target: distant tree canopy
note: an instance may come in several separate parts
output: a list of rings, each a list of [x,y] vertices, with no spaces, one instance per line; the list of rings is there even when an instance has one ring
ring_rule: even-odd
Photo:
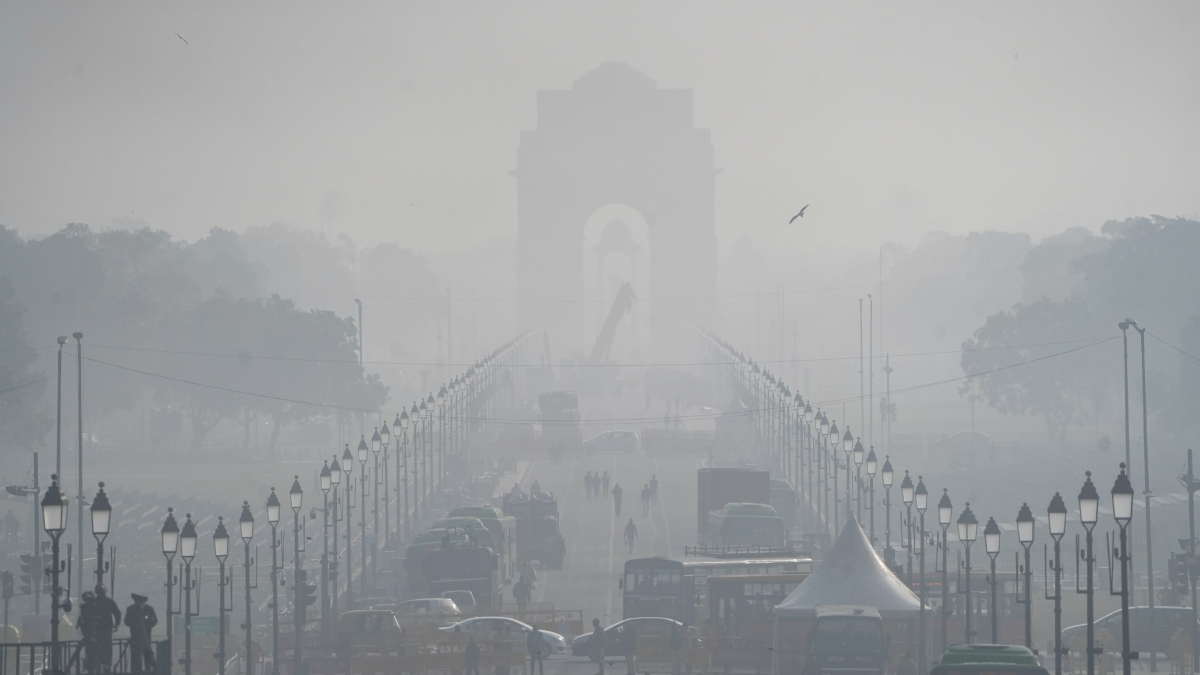
[[[243,425],[247,442],[252,422],[261,417],[272,420],[271,450],[275,448],[281,428],[301,422],[336,418],[345,423],[354,412],[379,410],[388,399],[388,387],[360,366],[357,318],[314,307],[327,300],[318,293],[307,307],[269,291],[288,287],[351,294],[359,282],[407,284],[411,293],[438,296],[438,281],[421,256],[396,246],[372,249],[359,256],[351,243],[278,226],[252,228],[245,236],[217,228],[193,244],[175,240],[167,233],[147,228],[94,231],[84,224],[71,224],[44,238],[27,239],[0,225],[0,453],[40,447],[52,436],[55,336],[83,331],[85,407],[92,432],[122,415],[133,416],[165,411],[182,419],[188,439],[180,448],[201,451],[210,432],[223,422]],[[414,340],[439,319],[435,311],[377,312],[377,326],[396,326],[392,340]],[[64,380],[74,381],[74,342],[67,345],[72,357],[64,360]]]
[[[1200,401],[1200,388],[1195,384],[1200,369],[1200,287],[1196,264],[1200,257],[1200,222],[1154,216],[1105,223],[1100,237],[1072,231],[1048,239],[1031,250],[1023,269],[1026,273],[1026,301],[991,317],[963,344],[962,369],[971,376],[959,390],[963,395],[981,400],[1004,414],[1038,415],[1044,417],[1051,437],[1062,441],[1070,425],[1086,416],[1111,414],[1122,389],[1121,351],[1119,341],[1050,358],[1041,358],[1081,346],[1062,342],[1121,336],[1116,324],[1131,317],[1151,333],[1192,355],[1177,353],[1161,345],[1147,345],[1168,357],[1151,361],[1148,379],[1157,391],[1150,399],[1151,415],[1158,415],[1163,433],[1196,431],[1196,406]],[[1131,354],[1136,354],[1138,335],[1131,330]],[[1037,298],[1031,289],[1048,289]],[[1135,355],[1130,370],[1137,368]],[[1028,365],[1013,365],[1039,359]]]

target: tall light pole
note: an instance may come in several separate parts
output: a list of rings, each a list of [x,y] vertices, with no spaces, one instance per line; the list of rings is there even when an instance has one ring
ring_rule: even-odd
[[[59,634],[59,610],[69,613],[71,609],[69,590],[61,588],[59,584],[61,572],[65,570],[65,565],[61,562],[59,541],[67,525],[69,506],[65,501],[58,485],[58,477],[56,473],[52,477],[52,483],[46,490],[41,501],[42,526],[51,539],[51,566],[48,571],[51,578],[50,598],[51,616],[51,675],[59,675],[63,674],[61,648]]]
[[[219,580],[218,585],[220,598],[218,619],[219,623],[219,640],[217,656],[218,664],[218,675],[225,675],[226,667],[226,644],[225,615],[227,611],[225,600],[225,589],[229,582],[225,574],[225,561],[229,552],[229,535],[223,523],[223,517],[218,517],[218,524],[214,532],[213,538],[215,555],[219,563]]]
[[[991,644],[999,644],[998,625],[998,608],[996,568],[996,560],[1000,550],[1001,531],[993,516],[989,518],[984,530],[985,551],[990,559],[990,573],[988,581],[990,588],[990,598],[989,615],[991,627]]]
[[[383,537],[378,546],[386,551],[392,536],[390,512],[390,497],[391,493],[389,475],[389,457],[392,433],[385,419],[381,424],[380,428],[381,446],[382,451],[381,470],[383,481],[383,512],[384,520]]]
[[[444,483],[446,475],[446,421],[445,417],[446,411],[445,406],[447,395],[447,391],[445,385],[443,385],[437,395],[435,407],[439,415],[439,448],[440,462],[439,487]]]
[[[947,532],[952,520],[952,504],[948,494],[948,489],[944,488],[942,496],[938,504],[938,520],[941,527],[941,535],[939,543],[942,558],[941,563],[942,580],[941,589],[942,596],[941,611],[941,640],[940,645],[943,652],[948,646],[949,595],[948,572],[948,543]]]
[[[301,645],[302,631],[303,626],[301,618],[302,613],[301,578],[301,541],[300,518],[299,514],[302,504],[303,492],[296,475],[289,491],[290,505],[294,513],[294,532],[293,536],[294,550],[293,596],[294,637],[295,641],[294,645],[292,673],[300,673],[302,661]]]
[[[838,505],[840,500],[839,493],[839,489],[837,451],[835,446],[840,442],[840,434],[835,422],[831,422],[830,430],[828,435],[829,443],[827,462],[832,463],[833,467],[832,498],[833,520],[834,526],[833,531],[834,537],[840,532],[839,521],[839,510]],[[826,476],[827,482],[829,477]]]
[[[851,485],[851,457],[855,440],[848,425],[842,439],[842,446],[845,457],[846,474],[845,493],[846,504],[845,511],[848,521],[851,514],[851,493],[850,489]]]
[[[278,589],[280,584],[278,555],[279,541],[277,529],[280,518],[281,505],[275,492],[276,488],[272,487],[266,505],[267,519],[271,529],[272,541],[271,540],[272,556],[270,578],[272,589],[272,675],[279,675],[279,610]]]
[[[194,613],[191,606],[192,591],[196,588],[196,583],[191,576],[191,563],[196,553],[197,541],[197,535],[194,523],[189,512],[180,534],[180,554],[184,564],[184,571],[183,590],[185,595],[184,616],[184,655],[183,662],[185,675],[191,675],[192,668],[191,647],[191,620],[193,616],[199,615],[199,606]]]
[[[82,332],[75,332],[71,335],[76,339],[77,345],[77,407],[78,451],[77,478],[78,512],[77,528],[79,557],[77,578],[82,582],[83,577],[84,554],[83,556],[84,546],[83,524],[84,518],[84,494],[83,483],[84,479],[83,462],[83,442],[84,438],[83,419],[82,358]]]
[[[429,444],[430,476],[437,476],[437,485],[439,489],[442,483],[440,474],[436,472],[435,461],[434,427],[433,422],[433,416],[437,410],[438,405],[431,391],[426,401],[429,433]],[[429,485],[431,497],[434,492],[434,487],[431,481]]]
[[[961,591],[965,594],[964,629],[964,641],[968,644],[974,643],[974,632],[972,628],[972,609],[970,585],[971,576],[970,552],[972,543],[977,539],[978,522],[968,502],[957,520],[957,527],[960,542],[964,545],[965,553],[965,590]]]
[[[178,550],[180,530],[173,514],[173,507],[168,507],[168,514],[160,531],[162,551],[166,561],[166,631],[169,653],[169,658],[173,660],[174,644],[172,640],[174,623],[172,607],[172,590],[176,582],[173,566],[173,558]]]
[[[1061,638],[1062,626],[1062,603],[1061,580],[1063,568],[1061,562],[1061,540],[1065,533],[1067,512],[1064,501],[1060,494],[1056,492],[1052,499],[1048,508],[1048,528],[1054,543],[1054,557],[1053,570],[1055,574],[1054,587],[1054,595],[1045,598],[1054,602],[1054,613],[1055,675],[1062,675],[1062,663],[1064,652]]]
[[[1094,631],[1094,578],[1093,529],[1098,519],[1099,495],[1090,477],[1092,472],[1087,471],[1085,482],[1078,497],[1081,522],[1085,529],[1085,550],[1077,561],[1076,591],[1086,596],[1087,675],[1095,675],[1095,659],[1096,653]],[[1078,563],[1080,559],[1086,564],[1086,589],[1078,589]]]
[[[907,534],[907,542],[902,538],[901,546],[906,549],[906,585],[911,589],[913,581],[912,575],[913,569],[913,543],[911,509],[914,499],[915,486],[911,480],[908,470],[905,470],[905,474],[901,484],[901,498],[906,510],[902,532]]]
[[[854,463],[856,467],[855,484],[856,482],[856,498],[857,518],[861,525],[862,517],[862,481],[861,477],[862,473],[862,467],[865,457],[864,449],[860,439],[856,439],[852,454]]]
[[[1130,556],[1127,550],[1127,528],[1132,518],[1133,512],[1134,491],[1126,473],[1126,465],[1121,463],[1121,469],[1111,491],[1113,513],[1119,527],[1119,548],[1116,557],[1121,567],[1121,585],[1119,594],[1121,598],[1122,648],[1122,661],[1123,675],[1131,675],[1131,660],[1129,602],[1128,573]],[[1110,594],[1111,592],[1111,566],[1110,569]]]
[[[869,510],[870,520],[870,540],[873,547],[876,543],[875,528],[874,505],[874,481],[878,466],[877,457],[872,445],[866,460],[866,468],[869,479],[869,498],[870,506]]]
[[[250,551],[250,544],[254,531],[254,518],[249,507],[248,501],[244,501],[239,519],[239,533],[244,545],[244,557],[243,561],[245,592],[244,596],[245,612],[245,622],[243,626],[245,637],[245,647],[243,660],[246,670],[246,675],[253,675],[252,640],[252,604],[251,591],[253,587],[250,573],[252,562]]]
[[[103,585],[104,575],[109,566],[103,561],[104,547],[104,541],[110,530],[112,508],[104,491],[104,483],[100,481],[98,493],[92,502],[90,509],[92,532],[97,542],[97,554],[95,574],[97,587]]]
[[[362,562],[362,570],[360,577],[359,593],[362,598],[369,597],[367,582],[367,558],[368,560],[366,541],[367,537],[366,520],[367,507],[366,503],[367,491],[366,482],[368,474],[365,465],[369,457],[369,450],[364,436],[363,435],[357,448],[357,453],[361,471],[359,489],[360,487],[360,555]]]
[[[319,475],[319,484],[323,497],[322,522],[322,533],[323,537],[322,546],[320,581],[321,605],[321,625],[322,633],[327,635],[330,628],[331,601],[328,587],[329,567],[329,492],[333,488],[332,477],[332,472],[327,459]]]
[[[1024,588],[1023,599],[1018,600],[1024,604],[1025,647],[1032,649],[1032,623],[1031,590],[1032,573],[1031,564],[1031,546],[1034,542],[1035,520],[1027,503],[1023,503],[1016,520],[1018,540],[1024,550],[1024,563],[1021,569],[1024,577]]]
[[[926,619],[927,593],[925,581],[925,540],[924,519],[926,510],[928,506],[928,492],[923,482],[923,477],[919,476],[918,481],[914,494],[914,503],[919,515],[919,525],[918,538],[920,547],[919,568],[920,602],[921,602],[919,627],[920,641],[918,649],[918,672],[926,673],[927,645],[927,628]]]
[[[1150,485],[1148,438],[1148,414],[1145,348],[1145,328],[1139,326],[1134,320],[1126,318],[1124,322],[1139,332],[1140,342],[1142,393],[1143,451],[1144,507],[1146,522],[1146,570],[1148,587],[1149,627],[1149,634],[1156,636],[1154,568],[1153,564],[1151,518],[1151,500],[1153,495]],[[1157,672],[1157,652],[1151,649],[1151,672]]]

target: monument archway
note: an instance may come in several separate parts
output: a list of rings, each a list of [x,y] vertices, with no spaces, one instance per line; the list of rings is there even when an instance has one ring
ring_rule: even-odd
[[[689,323],[711,323],[716,290],[715,177],[713,150],[708,130],[694,127],[691,89],[660,89],[655,81],[624,63],[605,63],[577,79],[570,90],[538,91],[538,127],[522,133],[516,170],[518,206],[517,273],[520,324],[548,328],[558,356],[589,347],[594,335],[586,335],[588,307],[587,259],[604,251],[589,248],[584,226],[600,208],[614,204],[626,205],[645,220],[646,247],[635,256],[645,256],[646,284],[654,297],[638,297],[648,316],[652,341],[658,345],[671,345]],[[619,249],[628,246],[614,233],[609,244]]]

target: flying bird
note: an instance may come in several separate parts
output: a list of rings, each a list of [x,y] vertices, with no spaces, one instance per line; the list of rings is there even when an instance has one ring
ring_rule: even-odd
[[[191,44],[186,41],[178,32],[174,32],[175,35],[182,41],[186,44]]]
[[[790,219],[788,225],[792,224],[797,218],[801,218],[804,216],[805,212],[809,205],[806,204],[797,214]]]

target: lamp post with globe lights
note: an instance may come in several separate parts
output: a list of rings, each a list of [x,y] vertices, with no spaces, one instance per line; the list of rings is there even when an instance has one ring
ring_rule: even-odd
[[[332,471],[328,461],[326,460],[319,475],[319,486],[323,495],[322,526],[323,539],[322,545],[320,581],[321,605],[321,628],[323,634],[328,634],[330,626],[330,617],[332,605],[328,587],[328,580],[330,568],[329,559],[329,530],[330,522],[329,493],[333,488]]]
[[[873,546],[876,544],[874,508],[874,482],[878,467],[877,456],[872,446],[866,458],[866,469],[869,479],[869,492],[870,540]]]
[[[881,482],[885,490],[885,497],[884,501],[885,509],[885,537],[884,558],[889,567],[893,564],[894,558],[894,552],[891,546],[891,530],[890,511],[891,507],[890,494],[890,490],[894,480],[894,471],[890,461],[890,456],[885,456],[885,461],[882,468],[881,475]]]
[[[338,523],[341,519],[339,505],[340,500],[339,491],[343,473],[342,468],[335,453],[335,455],[330,465],[330,476],[332,500],[332,511],[330,517],[331,524],[333,529],[330,566],[330,576],[329,583],[331,590],[331,607],[333,616],[339,616],[339,606],[338,599],[339,592],[338,585],[339,550],[338,535]]]
[[[943,652],[948,646],[949,596],[948,571],[948,528],[952,521],[952,503],[948,495],[948,489],[944,488],[938,504],[938,519],[941,530],[939,542],[939,547],[941,554],[941,566],[942,578],[941,591],[942,595],[941,618],[941,640],[940,645]]]
[[[219,577],[218,581],[219,595],[218,632],[219,632],[217,657],[218,663],[218,675],[225,675],[226,653],[226,647],[225,614],[230,610],[226,608],[225,599],[225,587],[231,585],[225,574],[225,561],[228,556],[230,539],[223,522],[223,517],[218,517],[218,523],[213,536],[214,552],[219,564]]]
[[[846,477],[845,490],[845,511],[847,522],[851,514],[851,473],[850,469],[851,463],[851,457],[855,440],[848,425],[842,438],[842,449],[845,456]]]
[[[913,581],[913,526],[911,514],[911,509],[914,499],[915,486],[907,469],[901,484],[901,498],[906,510],[902,532],[901,546],[906,550],[906,583],[911,589]],[[907,541],[903,540],[906,533]]]
[[[1113,552],[1115,560],[1120,563],[1121,586],[1119,592],[1112,588],[1112,570],[1110,564],[1110,593],[1121,596],[1122,652],[1122,661],[1123,675],[1130,675],[1132,654],[1130,646],[1128,573],[1130,557],[1127,547],[1127,528],[1132,518],[1133,512],[1134,491],[1126,471],[1126,464],[1120,463],[1120,472],[1111,491],[1113,515],[1119,526],[1119,549]]]
[[[1055,675],[1062,675],[1062,663],[1064,652],[1061,638],[1062,628],[1062,603],[1061,580],[1063,568],[1061,561],[1061,540],[1065,533],[1067,509],[1060,493],[1056,492],[1051,501],[1047,511],[1049,532],[1054,542],[1054,557],[1051,566],[1054,572],[1054,594],[1045,598],[1054,602],[1054,629]]]
[[[249,658],[252,647],[252,605],[251,590],[256,587],[251,582],[250,570],[253,563],[250,553],[250,544],[254,531],[254,517],[250,510],[248,501],[244,501],[239,519],[239,533],[244,545],[244,558],[243,562],[244,570],[245,595],[244,599],[245,609],[245,622],[243,626],[245,637],[245,651],[246,657],[242,660],[246,665],[246,675],[253,675],[253,659]]]
[[[368,558],[367,549],[367,529],[366,522],[367,506],[366,499],[368,492],[366,483],[368,474],[365,465],[369,458],[369,449],[364,436],[362,436],[356,450],[361,472],[359,481],[360,497],[360,550],[361,566],[359,590],[360,596],[364,598],[369,596],[367,588],[367,573],[368,569],[367,562]]]
[[[914,494],[914,503],[919,515],[919,523],[917,540],[919,545],[919,561],[920,609],[919,626],[920,642],[918,648],[918,672],[925,672],[927,637],[926,613],[925,554],[925,540],[924,519],[928,504],[928,492],[923,482],[923,477],[919,475]]]
[[[281,505],[275,492],[275,488],[273,486],[266,503],[267,519],[271,529],[272,543],[272,557],[270,579],[272,590],[272,675],[279,675],[279,608],[278,589],[280,584],[278,555],[279,541],[277,529],[280,518]]]
[[[965,560],[964,564],[965,578],[965,587],[963,591],[965,597],[964,628],[964,639],[967,644],[974,643],[974,632],[972,628],[972,616],[970,587],[971,579],[971,569],[970,556],[971,546],[977,537],[978,529],[978,521],[971,509],[968,502],[957,520],[958,537],[965,549]]]
[[[1032,574],[1031,563],[1031,547],[1034,541],[1035,520],[1027,503],[1023,503],[1016,520],[1018,540],[1024,550],[1024,561],[1020,569],[1024,577],[1024,592],[1016,600],[1024,605],[1025,647],[1032,649],[1032,622],[1031,589]]]
[[[348,445],[346,443],[341,460],[341,468],[346,484],[343,519],[346,525],[346,560],[347,564],[346,577],[346,609],[353,609],[353,591],[352,587],[353,577],[352,550],[353,529],[352,524],[352,495],[353,481],[351,477],[354,459],[350,452]]]
[[[856,467],[855,481],[856,485],[856,513],[858,521],[861,525],[863,508],[862,505],[862,468],[865,458],[865,452],[860,439],[857,439],[852,452],[853,461]]]
[[[439,418],[439,444],[438,444],[440,460],[439,486],[444,483],[446,472],[446,453],[447,449],[446,445],[446,407],[447,391],[444,384],[440,389],[437,395],[435,405]]]
[[[435,450],[435,430],[433,417],[437,410],[437,403],[431,391],[426,400],[426,412],[428,435],[429,475],[430,477],[438,476],[437,484],[440,489],[441,481],[437,468]],[[434,482],[429,480],[427,484],[428,490],[427,499],[432,497],[435,492]]]
[[[62,675],[62,658],[59,631],[59,612],[71,612],[70,589],[63,589],[60,585],[60,574],[67,568],[60,558],[60,538],[65,531],[68,515],[68,506],[58,486],[58,475],[51,475],[52,483],[46,490],[41,501],[42,527],[51,539],[51,567],[47,570],[51,578],[50,594],[51,624],[51,667],[52,675]]]
[[[99,490],[90,507],[92,532],[97,542],[97,553],[95,573],[97,586],[103,585],[103,577],[108,568],[103,558],[104,554],[104,541],[110,530],[112,508],[104,491],[104,482],[99,482]]]
[[[1091,472],[1087,470],[1085,481],[1078,498],[1081,522],[1085,530],[1085,549],[1077,556],[1076,592],[1086,596],[1087,675],[1095,675],[1095,658],[1096,654],[1094,630],[1094,577],[1095,557],[1093,551],[1093,529],[1098,519],[1099,495],[1091,479]],[[1078,568],[1079,562],[1086,564],[1086,587],[1082,589],[1078,588],[1079,579]]]
[[[380,454],[382,450],[382,437],[377,428],[370,442],[370,449],[373,455],[372,488],[372,531],[374,535],[374,541],[371,547],[371,578],[373,583],[378,574],[377,560],[381,539],[379,525],[380,460]],[[386,506],[386,494],[385,496],[385,508]]]
[[[184,655],[183,662],[185,675],[191,675],[192,668],[191,647],[191,620],[193,616],[198,616],[200,611],[198,597],[196,612],[192,611],[191,605],[192,591],[197,585],[191,576],[191,563],[196,553],[198,536],[190,512],[186,517],[185,523],[180,533],[179,543],[180,555],[184,563],[184,577],[182,585],[185,596],[184,613]]]
[[[391,496],[389,473],[389,456],[391,449],[392,432],[386,421],[382,421],[380,427],[382,457],[379,470],[382,475],[383,484],[382,491],[384,524],[383,529],[383,536],[379,540],[378,546],[386,551],[391,541],[392,533],[391,529],[390,506]]]
[[[827,447],[827,464],[832,464],[832,485],[829,484],[830,475],[826,475],[826,488],[832,495],[833,533],[835,537],[840,531],[839,524],[839,484],[837,450],[836,446],[840,443],[840,435],[835,421],[830,424]]]
[[[815,418],[815,414],[810,401],[805,403],[804,414],[805,431],[804,436],[806,448],[805,449],[805,456],[807,464],[806,487],[806,501],[811,504],[813,498],[812,494],[813,486],[813,422]]]
[[[168,507],[168,514],[160,531],[161,545],[162,551],[166,561],[166,615],[167,619],[166,626],[166,634],[169,648],[173,651],[174,644],[172,640],[174,624],[172,606],[172,589],[176,583],[176,579],[173,573],[173,559],[178,550],[180,530],[173,514],[173,507]]]
[[[302,586],[301,561],[300,557],[302,537],[300,527],[301,518],[299,514],[302,504],[303,492],[298,480],[297,474],[289,491],[289,502],[294,514],[294,530],[293,535],[294,553],[293,596],[294,638],[295,638],[292,673],[300,673],[302,660],[301,647],[302,628],[301,595]]]
[[[406,539],[410,536],[409,503],[410,487],[409,483],[408,444],[408,434],[407,430],[410,422],[410,417],[407,411],[402,411],[398,417],[399,426],[401,433],[398,462],[403,465],[403,479],[398,481],[402,493],[400,498],[403,502],[403,535]]]
[[[991,643],[996,645],[999,641],[998,630],[997,590],[998,582],[996,576],[996,560],[1000,551],[1001,531],[993,516],[989,518],[984,530],[984,537],[985,551],[990,559],[990,573],[988,579],[990,590],[989,616],[991,627]]]

